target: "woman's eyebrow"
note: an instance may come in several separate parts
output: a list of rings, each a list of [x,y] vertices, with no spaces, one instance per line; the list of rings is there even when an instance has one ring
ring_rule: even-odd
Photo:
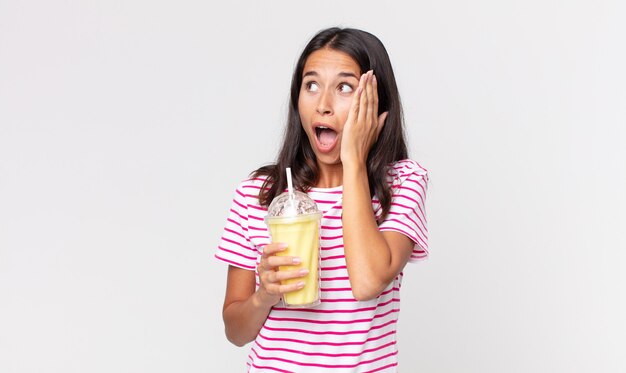
[[[358,80],[359,79],[356,74],[355,74],[351,72],[340,72],[338,75],[338,76],[343,77],[352,77]]]
[[[358,80],[359,79],[357,75],[351,72],[339,72],[337,75],[340,77],[352,77]],[[303,74],[303,78],[307,77],[308,76],[319,76],[319,74],[315,71],[307,71],[307,72]]]

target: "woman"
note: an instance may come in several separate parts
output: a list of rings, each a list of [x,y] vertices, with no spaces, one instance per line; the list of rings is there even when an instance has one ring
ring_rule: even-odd
[[[290,105],[285,137],[276,163],[258,169],[238,187],[216,256],[229,265],[223,314],[227,338],[238,347],[253,341],[248,362],[250,372],[397,371],[396,327],[399,310],[400,286],[404,264],[427,257],[427,234],[424,201],[428,177],[425,169],[407,158],[401,104],[390,60],[382,43],[372,34],[356,29],[329,28],[320,32],[307,44],[298,61],[292,78]],[[299,264],[299,258],[274,255],[286,248],[284,244],[271,242],[263,220],[271,200],[287,188],[285,167],[292,168],[294,186],[314,199],[322,212],[320,250],[321,305],[307,309],[287,309],[280,303],[282,295],[303,287],[303,280],[291,285],[281,285],[280,280],[305,277],[306,272],[280,271],[277,267]]]

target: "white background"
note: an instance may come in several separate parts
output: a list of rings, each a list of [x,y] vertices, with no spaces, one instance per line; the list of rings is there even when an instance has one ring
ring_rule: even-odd
[[[255,168],[274,160],[282,131],[292,69],[305,43],[320,29],[334,25],[358,27],[378,35],[390,52],[403,100],[412,156],[431,171],[428,201],[431,259],[406,268],[399,328],[400,365],[403,372],[626,372],[626,274],[626,197],[626,89],[625,6],[623,1],[491,0],[429,0],[405,4],[359,1],[234,1],[213,5],[208,1],[88,0],[82,1],[0,0],[0,371],[4,373],[57,372],[242,372],[247,351],[225,341],[221,316],[226,266],[212,259],[236,184]]]

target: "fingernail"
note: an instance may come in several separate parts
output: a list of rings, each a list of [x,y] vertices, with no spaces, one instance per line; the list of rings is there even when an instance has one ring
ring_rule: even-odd
[[[304,287],[305,283],[303,282],[298,282],[296,285],[298,289],[302,289]]]
[[[300,269],[299,272],[300,275],[305,275],[309,273],[309,270],[305,268],[304,269]]]
[[[295,264],[300,264],[302,262],[301,258],[297,257],[293,257],[292,259],[292,263]]]
[[[277,244],[278,248],[283,249],[287,248],[288,245],[285,243],[279,243]]]

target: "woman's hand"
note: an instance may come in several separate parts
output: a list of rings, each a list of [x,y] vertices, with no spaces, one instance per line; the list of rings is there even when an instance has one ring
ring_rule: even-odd
[[[273,306],[279,302],[283,294],[304,288],[304,281],[298,281],[292,284],[282,285],[280,281],[291,279],[304,277],[308,274],[308,270],[304,269],[287,271],[280,271],[278,266],[286,266],[297,265],[301,263],[300,258],[289,256],[277,256],[276,254],[285,250],[288,245],[281,243],[272,243],[264,246],[262,257],[257,269],[259,275],[260,283],[258,291],[262,302],[268,305]]]
[[[357,90],[353,97],[352,103],[348,117],[343,130],[340,156],[343,164],[354,162],[365,164],[369,151],[376,141],[383,127],[388,111],[378,115],[378,105],[377,82],[372,69],[361,76]]]
[[[296,284],[281,285],[280,281],[286,279],[294,279],[305,276],[306,272],[296,270],[290,271],[280,271],[278,266],[288,266],[300,263],[299,258],[288,256],[276,256],[288,246],[278,243],[273,243],[264,247],[262,256],[257,269],[261,285],[256,286],[256,276],[253,271],[233,266],[229,266],[226,292],[223,309],[226,337],[235,345],[242,346],[256,338],[267,318],[273,306],[279,302],[283,294],[303,287],[305,282],[296,280]]]

